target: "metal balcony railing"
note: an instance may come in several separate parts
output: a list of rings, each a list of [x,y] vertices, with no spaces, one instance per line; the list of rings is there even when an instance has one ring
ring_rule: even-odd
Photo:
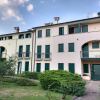
[[[20,52],[18,53],[17,51],[17,57],[21,59],[26,58],[31,58],[32,54],[31,56],[31,52]]]
[[[1,53],[0,56],[0,58],[6,58],[7,54],[8,53]]]
[[[94,51],[81,51],[81,58],[100,58],[100,50],[96,51],[98,50]]]
[[[51,53],[35,53],[35,60],[39,61],[44,60],[46,61],[51,60]]]

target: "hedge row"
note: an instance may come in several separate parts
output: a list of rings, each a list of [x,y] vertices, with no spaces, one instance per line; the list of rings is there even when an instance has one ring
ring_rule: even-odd
[[[37,86],[37,83],[34,81],[26,78],[22,78],[10,77],[0,77],[0,81],[3,82],[14,83],[20,86]]]

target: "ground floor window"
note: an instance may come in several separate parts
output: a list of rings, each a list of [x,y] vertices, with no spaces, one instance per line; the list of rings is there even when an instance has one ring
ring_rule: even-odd
[[[29,71],[29,61],[26,61],[25,64],[25,71]]]
[[[18,62],[17,73],[17,74],[21,74],[22,62]]]
[[[83,73],[89,73],[89,71],[88,64],[83,64]]]
[[[37,63],[36,66],[36,72],[41,72],[41,63]]]
[[[68,66],[69,68],[69,72],[74,73],[75,73],[75,64],[73,63],[69,63]]]
[[[58,70],[64,70],[64,63],[58,63]]]
[[[50,69],[50,63],[45,63],[45,71]]]

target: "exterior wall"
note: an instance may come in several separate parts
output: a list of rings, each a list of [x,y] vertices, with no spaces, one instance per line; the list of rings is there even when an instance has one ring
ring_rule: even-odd
[[[36,69],[36,63],[41,63],[41,71],[43,72],[45,67],[45,63],[50,63],[50,70],[57,70],[58,68],[58,63],[64,63],[64,69],[67,70],[68,70],[68,63],[75,63],[75,73],[77,73],[81,75],[82,75],[83,71],[83,68],[81,60],[81,53],[80,53],[82,50],[82,45],[90,41],[96,40],[100,40],[100,34],[99,29],[100,23],[98,24],[89,24],[88,30],[89,32],[84,33],[68,34],[68,27],[67,25],[63,25],[60,27],[64,27],[65,31],[64,29],[65,35],[60,36],[58,35],[59,33],[59,26],[47,27],[47,29],[51,29],[51,37],[45,37],[45,35],[46,31],[45,33],[46,28],[42,28],[43,31],[42,34],[43,35],[42,38],[36,38],[36,47],[37,49],[37,45],[41,45],[42,47],[42,53],[46,52],[45,51],[45,45],[48,45],[49,44],[51,48],[52,58],[50,61],[35,61],[35,71]],[[68,43],[74,43],[75,45],[75,52],[68,52]],[[59,43],[64,43],[64,52],[60,53],[58,51],[58,44],[61,44]],[[36,33],[37,35],[38,30],[41,30],[41,28],[37,30]],[[35,54],[37,50],[36,48],[35,52]]]

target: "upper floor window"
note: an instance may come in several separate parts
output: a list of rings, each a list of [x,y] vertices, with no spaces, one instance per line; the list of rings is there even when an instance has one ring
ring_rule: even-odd
[[[38,38],[41,38],[42,36],[42,30],[38,30]]]
[[[99,42],[95,41],[96,42],[92,42],[92,48],[95,48],[93,49],[98,48],[99,48]]]
[[[46,37],[50,37],[50,29],[46,29]]]
[[[19,39],[23,39],[24,38],[24,34],[19,34]]]
[[[70,52],[74,52],[74,43],[68,43],[68,51]]]
[[[88,25],[82,25],[82,32],[88,32]]]
[[[8,39],[12,39],[12,36],[8,36]]]
[[[31,38],[31,33],[27,33],[25,36],[25,38]]]
[[[58,44],[58,52],[64,52],[64,44]]]
[[[60,27],[59,30],[59,35],[64,35],[64,27]]]

